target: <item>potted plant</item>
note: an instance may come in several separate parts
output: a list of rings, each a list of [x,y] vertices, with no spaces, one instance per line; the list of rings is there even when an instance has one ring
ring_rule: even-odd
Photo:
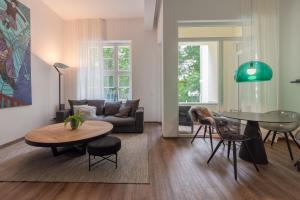
[[[69,116],[64,122],[65,127],[69,122],[72,130],[75,130],[84,123],[84,120],[82,116],[78,111],[77,113],[74,113],[76,114]]]

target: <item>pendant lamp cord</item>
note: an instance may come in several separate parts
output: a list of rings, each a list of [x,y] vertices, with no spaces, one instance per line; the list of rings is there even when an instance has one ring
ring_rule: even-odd
[[[254,16],[253,10],[254,12],[253,5],[253,0],[250,0],[250,5],[251,9],[250,7],[251,11],[250,10],[251,18],[251,25],[250,23],[251,28],[251,32],[250,47],[250,56],[251,58],[249,59],[253,60],[253,51],[254,53],[253,44],[253,14]]]

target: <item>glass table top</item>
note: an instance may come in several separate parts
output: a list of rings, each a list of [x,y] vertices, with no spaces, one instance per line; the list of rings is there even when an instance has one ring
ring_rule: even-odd
[[[299,114],[295,112],[275,111],[272,112],[264,113],[240,112],[226,112],[220,113],[220,115],[229,118],[243,120],[249,121],[260,122],[279,123],[290,123],[299,121]]]

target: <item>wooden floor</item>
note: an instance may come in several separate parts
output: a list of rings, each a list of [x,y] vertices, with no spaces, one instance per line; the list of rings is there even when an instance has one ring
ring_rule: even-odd
[[[227,160],[226,155],[226,151],[222,146],[208,167],[206,161],[210,155],[209,140],[197,139],[192,146],[189,139],[182,138],[176,139],[163,139],[161,136],[161,127],[157,124],[146,124],[145,132],[149,135],[149,144],[150,184],[106,184],[84,183],[7,183],[9,182],[0,183],[0,200],[21,200],[26,199],[30,200],[37,199],[86,200],[101,199],[105,200],[116,199],[134,199],[139,200],[143,199],[168,200],[211,199],[263,199],[267,200],[276,199],[300,199],[300,173],[296,171],[289,157],[285,142],[278,142],[271,148],[269,142],[266,146],[270,164],[266,166],[260,166],[260,173],[257,173],[252,165],[239,159],[238,162],[238,182],[234,181],[232,162]],[[300,158],[300,150],[293,145],[293,150],[295,158]]]

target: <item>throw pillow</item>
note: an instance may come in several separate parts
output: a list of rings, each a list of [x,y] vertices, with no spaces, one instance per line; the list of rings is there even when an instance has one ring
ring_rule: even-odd
[[[117,102],[107,102],[105,103],[104,112],[105,115],[114,115],[118,113],[122,103],[121,101]]]
[[[74,105],[87,105],[87,100],[68,100],[68,101],[70,105],[70,112],[73,116],[74,112]]]
[[[87,100],[87,104],[90,106],[95,106],[97,108],[96,111],[96,115],[103,115],[104,106],[105,102],[105,100]]]
[[[74,113],[75,113],[79,112],[85,120],[86,119],[90,119],[98,117],[96,115],[96,107],[92,106],[84,105],[74,105]]]
[[[135,116],[135,114],[139,106],[139,103],[140,99],[136,99],[138,100],[127,100],[126,104],[124,105],[128,106],[132,107],[131,108],[130,116]]]
[[[129,106],[127,106],[123,104],[122,105],[119,110],[119,113],[115,114],[116,118],[117,117],[125,118],[128,117],[129,114],[131,110],[131,107]]]

